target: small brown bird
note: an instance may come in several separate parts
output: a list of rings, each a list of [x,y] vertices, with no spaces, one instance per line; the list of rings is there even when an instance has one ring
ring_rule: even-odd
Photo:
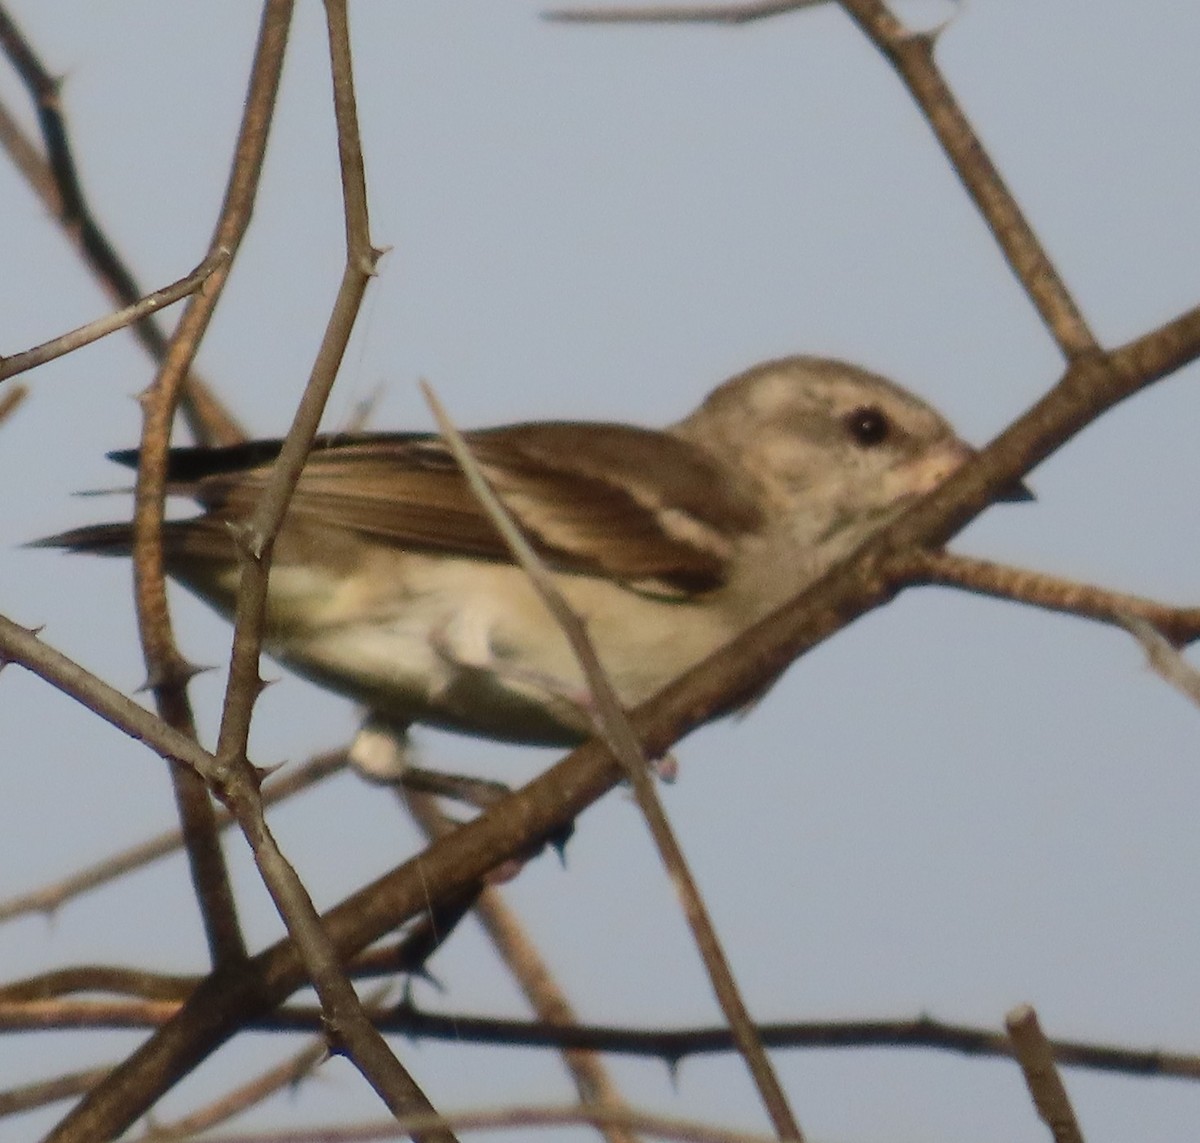
[[[764,363],[722,384],[690,416],[662,431],[609,423],[530,422],[464,434],[482,469],[581,617],[623,703],[636,705],[804,588],[914,499],[931,490],[973,453],[934,409],[881,376],[829,359],[793,357]],[[314,444],[275,547],[265,633],[269,653],[301,674],[362,703],[374,718],[401,729],[416,722],[519,743],[570,745],[589,734],[585,685],[569,646],[475,499],[442,439],[428,434],[323,435]],[[230,527],[250,516],[280,442],[261,441],[220,448],[179,448],[170,453],[169,492],[194,498],[203,514],[163,525],[168,574],[229,617],[240,573]],[[80,528],[39,543],[109,556],[131,553],[132,525],[117,523]],[[135,467],[136,450],[112,458]]]

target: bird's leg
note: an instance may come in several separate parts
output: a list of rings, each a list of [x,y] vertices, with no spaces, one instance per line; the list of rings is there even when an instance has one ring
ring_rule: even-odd
[[[362,777],[373,783],[392,787],[399,796],[399,786],[411,791],[449,798],[479,810],[485,810],[510,792],[512,788],[501,782],[469,776],[447,774],[411,765],[412,748],[407,735],[407,725],[396,724],[369,713],[347,752],[351,764]],[[498,883],[512,879],[529,859],[548,842],[561,855],[573,828],[569,827],[534,847],[529,853],[502,863],[485,878],[485,883]]]
[[[411,761],[413,752],[406,725],[389,722],[374,715],[368,715],[351,744],[348,754],[351,764],[361,777],[374,784],[401,785],[413,790],[447,797],[477,809],[485,809],[510,792],[510,787],[501,782],[463,775],[451,775],[414,766]]]
[[[484,811],[511,791],[511,787],[502,782],[468,775],[448,774],[438,771],[411,766],[399,779],[406,788],[414,791],[448,798]]]

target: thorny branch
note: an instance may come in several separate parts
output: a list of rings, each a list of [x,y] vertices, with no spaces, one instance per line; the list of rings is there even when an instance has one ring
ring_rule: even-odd
[[[120,307],[131,307],[145,294],[91,211],[71,150],[69,134],[62,108],[60,82],[51,75],[2,4],[0,8],[0,46],[18,73],[34,103],[42,133],[44,153],[27,137],[12,114],[0,103],[0,143],[51,216],[55,218],[112,301]],[[229,444],[245,438],[240,425],[197,372],[188,372],[182,410],[195,439],[212,444]],[[131,329],[153,360],[161,362],[166,354],[168,339],[152,316],[146,313]]]
[[[489,483],[430,387],[424,388],[441,432],[474,494],[506,541],[508,548],[564,634],[587,681],[596,729],[621,767],[636,800],[676,894],[713,989],[763,1103],[780,1138],[803,1141],[803,1135],[749,1013],[710,914],[657,793],[645,754],[579,616],[575,613]]]
[[[143,424],[134,494],[133,537],[134,595],[138,629],[149,685],[159,712],[168,723],[195,739],[197,732],[185,685],[195,671],[180,652],[173,634],[167,602],[162,528],[166,491],[167,459],[175,413],[201,339],[208,327],[250,221],[259,180],[290,27],[291,4],[285,0],[273,0],[264,7],[243,116],[225,196],[210,245],[210,254],[224,252],[226,256],[214,269],[203,292],[191,295],[167,346],[156,378],[141,396]],[[207,787],[184,768],[172,766],[172,780],[213,965],[243,960],[246,952]]]
[[[773,673],[780,666],[868,608],[888,598],[914,577],[949,583],[955,575],[974,590],[987,590],[981,569],[967,570],[959,557],[941,557],[933,552],[997,492],[1112,406],[1200,353],[1200,311],[1193,310],[1157,331],[1110,353],[1101,353],[1061,283],[1015,207],[995,172],[963,161],[981,147],[944,97],[933,59],[933,40],[907,34],[881,4],[868,0],[845,0],[844,6],[890,58],[918,98],[1070,364],[1060,384],[958,476],[767,623],[737,641],[720,663],[705,663],[634,714],[635,730],[656,750]],[[341,956],[360,948],[422,907],[426,893],[445,896],[473,883],[507,854],[518,852],[555,829],[611,786],[618,773],[600,746],[589,743],[552,771],[424,854],[419,870],[411,862],[331,911],[327,919],[330,937]],[[120,1082],[199,1060],[236,1030],[248,1012],[267,1013],[305,979],[293,945],[285,941],[251,961],[212,975],[159,1035],[120,1068]],[[72,664],[56,661],[36,639],[0,627],[0,640],[8,653],[171,757],[202,767],[213,761],[192,743],[181,744],[160,721],[134,719]],[[1074,605],[1050,578],[1029,574],[1021,589],[1032,602],[1112,621],[1122,613],[1146,621],[1176,644],[1194,637],[1194,609],[1174,609],[1094,589]],[[115,1131],[136,1108],[117,1105],[110,1095],[93,1108],[91,1124]],[[763,13],[805,6],[801,3],[749,5]],[[49,111],[57,112],[52,84],[39,97]],[[992,576],[996,594],[1005,594],[1002,576]]]
[[[427,1012],[409,1002],[372,1010],[372,1019],[382,1031],[415,1039],[506,1047],[577,1050],[659,1060],[673,1070],[690,1057],[729,1053],[737,1049],[729,1027],[654,1028],[512,1020],[449,1011]],[[893,1019],[767,1022],[757,1025],[764,1044],[775,1050],[828,1050],[848,1048],[909,1047],[961,1055],[1014,1058],[1010,1035],[997,1029],[955,1024],[923,1016]],[[176,1015],[185,999],[177,988],[174,999],[90,1000],[22,998],[0,993],[0,1029],[156,1028]],[[1130,1076],[1168,1078],[1200,1082],[1200,1056],[1194,1053],[1129,1047],[1059,1038],[1049,1041],[1055,1062],[1061,1066]],[[288,1004],[245,1025],[258,1032],[318,1032],[323,1024],[319,1008]],[[162,991],[170,991],[172,982],[166,979]]]

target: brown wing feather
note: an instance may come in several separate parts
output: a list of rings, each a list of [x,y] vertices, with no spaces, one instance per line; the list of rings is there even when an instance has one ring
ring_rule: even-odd
[[[672,589],[703,590],[723,583],[733,538],[760,523],[752,498],[701,449],[667,434],[620,425],[551,423],[511,426],[465,434],[474,456],[541,556],[561,570],[601,573],[633,581],[655,581]],[[376,435],[321,439],[312,452],[295,491],[290,512],[294,521],[339,528],[398,545],[501,560],[509,559],[505,545],[475,499],[444,444],[437,437]],[[202,450],[182,450],[172,463],[173,490],[194,496],[214,518],[237,519],[249,514],[269,469],[271,446],[260,443],[235,454],[227,450],[203,450],[213,456],[207,465]]]

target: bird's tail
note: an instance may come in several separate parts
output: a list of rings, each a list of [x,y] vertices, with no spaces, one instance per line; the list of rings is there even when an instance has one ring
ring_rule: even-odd
[[[130,556],[133,548],[133,528],[130,522],[88,525],[32,541],[23,546],[34,548],[58,548],[72,552],[96,554],[107,556]]]
[[[202,517],[164,521],[162,525],[162,546],[169,570],[174,574],[182,573],[190,565],[215,563],[220,566],[237,560],[237,551],[232,533],[224,520]],[[133,526],[131,522],[115,522],[84,526],[30,542],[24,546],[32,548],[56,548],[72,552],[114,557],[130,557],[133,551]]]

